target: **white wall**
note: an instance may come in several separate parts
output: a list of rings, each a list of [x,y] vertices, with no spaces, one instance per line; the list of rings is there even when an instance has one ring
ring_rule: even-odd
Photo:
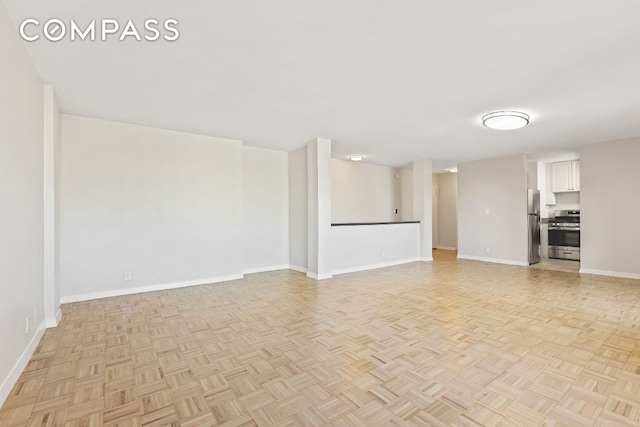
[[[331,253],[332,274],[337,274],[405,263],[419,260],[420,246],[420,224],[416,223],[406,224],[365,225],[353,226],[335,226],[331,227],[332,248]]]
[[[315,138],[307,144],[307,276],[319,280],[331,277],[331,145],[331,140],[323,138]]]
[[[393,188],[392,193],[392,214],[391,212],[392,221],[401,221],[402,215],[402,185],[401,170],[398,168],[392,168],[392,184]]]
[[[242,142],[63,114],[60,121],[61,169],[60,182],[60,288],[63,301],[121,293],[123,289],[143,289],[147,286],[205,283],[240,276],[242,269]],[[131,271],[133,280],[124,281],[124,271]]]
[[[506,157],[458,164],[457,184],[458,194],[458,257],[524,265],[528,265],[528,243],[526,210],[527,196],[527,178],[526,161],[524,155]],[[485,214],[488,208],[490,214]],[[490,252],[486,252],[487,247]]]
[[[432,249],[436,249],[438,246],[439,223],[438,216],[439,212],[438,203],[439,196],[438,195],[438,181],[439,175],[432,173],[432,231]]]
[[[290,268],[300,271],[306,272],[307,268],[307,158],[307,148],[306,146],[296,150],[289,152],[289,260]]]
[[[414,219],[420,222],[420,260],[425,261],[432,261],[432,254],[433,210],[432,205],[433,201],[432,194],[433,177],[432,170],[432,163],[430,159],[419,159],[413,161],[413,201]]]
[[[400,173],[398,169],[384,166],[338,159],[331,159],[331,172],[332,183],[331,187],[332,223],[373,222],[385,222],[400,221],[401,215],[401,198]],[[394,214],[394,209],[398,209],[398,214]]]
[[[555,205],[557,201],[556,194],[552,190],[552,184],[553,176],[551,163],[544,163],[544,192],[541,188],[541,213],[543,218],[550,217],[556,209]],[[544,197],[542,196],[544,193]]]
[[[403,168],[399,169],[400,179],[400,186],[401,190],[400,201],[401,206],[400,211],[400,221],[414,221],[413,202],[413,170]]]
[[[289,178],[288,171],[289,165],[287,152],[256,148],[244,146],[243,151],[242,207],[243,215],[243,269],[244,273],[277,269],[288,268],[289,260]]]
[[[0,3],[0,50],[2,57],[0,69],[0,198],[2,205],[0,212],[0,334],[0,405],[2,403],[25,366],[38,341],[44,327],[43,318],[43,221],[43,84],[32,64],[3,5]],[[29,333],[25,333],[27,315],[31,318]]]
[[[640,212],[640,170],[637,163],[640,158],[640,137],[617,141],[587,145],[580,147],[581,187],[580,201],[581,205],[581,272],[640,278],[640,228],[638,224],[638,212]]]
[[[438,175],[438,248],[445,249],[457,249],[458,244],[457,201],[457,173],[443,173]]]
[[[556,203],[551,211],[552,212],[556,210],[571,210],[580,209],[580,192],[564,192],[562,193],[556,193]]]
[[[538,162],[527,162],[527,189],[540,189],[538,185]]]
[[[550,183],[548,183],[548,179],[550,179],[550,174],[547,176],[547,164],[542,162],[535,162],[537,173],[536,171],[537,185],[529,188],[536,188],[540,190],[540,214],[542,218],[548,218],[550,210],[553,211],[555,203],[555,194],[550,191]]]
[[[44,316],[47,327],[56,327],[61,316],[59,286],[59,255],[58,251],[59,243],[58,208],[59,191],[58,187],[59,163],[59,111],[57,98],[53,86],[46,83],[44,87],[43,112],[44,110],[43,149],[44,213]]]

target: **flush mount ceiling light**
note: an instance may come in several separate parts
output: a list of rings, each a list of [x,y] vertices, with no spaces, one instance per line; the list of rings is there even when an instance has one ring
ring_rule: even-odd
[[[348,158],[352,161],[358,162],[359,161],[363,160],[365,156],[361,154],[353,154],[348,156]]]
[[[482,121],[483,125],[489,128],[499,130],[511,130],[521,128],[529,124],[529,116],[524,113],[516,111],[499,111],[493,112],[487,114],[482,117]]]
[[[453,173],[457,173],[457,167],[450,167],[446,169],[448,172]]]

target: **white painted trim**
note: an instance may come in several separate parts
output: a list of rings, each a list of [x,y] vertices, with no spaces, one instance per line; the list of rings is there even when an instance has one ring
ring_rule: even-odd
[[[59,289],[57,278],[57,270],[56,259],[57,255],[56,228],[56,185],[55,172],[56,168],[57,132],[58,107],[54,87],[49,84],[43,84],[43,91],[43,178],[43,300],[43,318],[53,320],[59,307],[56,300],[56,295]]]
[[[50,318],[46,318],[45,320],[45,324],[46,328],[51,328],[56,327],[59,323],[62,317],[62,314],[60,309],[59,308],[55,316]]]
[[[0,385],[0,407],[4,403],[9,394],[27,365],[46,329],[44,319],[40,324],[37,330],[25,349],[9,372],[7,376]]]
[[[607,276],[621,278],[640,279],[640,274],[634,273],[620,272],[603,270],[593,269],[580,268],[579,273],[584,274]]]
[[[317,280],[323,280],[332,278],[334,276],[331,274],[325,274],[319,275],[311,272],[307,272],[306,276],[312,279]]]
[[[291,265],[290,263],[289,268],[291,270],[292,270],[303,273],[307,273],[307,268],[294,265]]]
[[[420,257],[422,258],[418,258],[417,261],[428,262],[432,262],[433,260],[433,258],[431,257]]]
[[[243,274],[251,274],[265,272],[290,269],[288,264],[283,264],[285,265],[279,265],[263,267],[256,268],[246,269],[243,270]]]
[[[442,246],[437,246],[437,249],[444,250],[448,250],[455,251],[458,249],[454,247]]]
[[[421,259],[416,257],[417,258],[412,258],[382,263],[372,264],[362,266],[352,267],[336,270],[333,271],[333,275],[343,274],[347,273],[363,271],[374,269],[389,267],[408,263],[421,261]]]
[[[457,257],[458,259],[462,259],[478,261],[494,263],[510,265],[523,266],[529,266],[528,262],[509,260],[493,258],[481,257],[469,255],[458,254]]]
[[[194,286],[209,284],[228,281],[242,279],[244,274],[233,275],[221,276],[211,278],[161,284],[144,286],[91,293],[73,295],[61,297],[61,304],[74,302],[119,296],[149,292],[172,289]]]

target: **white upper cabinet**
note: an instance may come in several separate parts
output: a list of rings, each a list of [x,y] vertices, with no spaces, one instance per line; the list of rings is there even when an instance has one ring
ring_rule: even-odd
[[[563,192],[580,191],[580,168],[578,159],[573,161],[568,161],[552,163],[552,192]]]
[[[576,160],[572,162],[573,168],[573,191],[580,191],[580,162]]]

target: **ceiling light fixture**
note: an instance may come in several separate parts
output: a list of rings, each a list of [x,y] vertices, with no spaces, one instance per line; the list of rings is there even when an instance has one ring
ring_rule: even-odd
[[[529,115],[516,111],[498,111],[496,112],[492,112],[487,114],[482,117],[482,121],[483,125],[489,128],[499,130],[511,130],[521,128],[529,124]]]
[[[454,173],[457,173],[457,167],[450,167],[446,169],[448,172]]]
[[[365,156],[361,154],[353,154],[347,157],[352,161],[358,162],[359,161],[363,160]]]

